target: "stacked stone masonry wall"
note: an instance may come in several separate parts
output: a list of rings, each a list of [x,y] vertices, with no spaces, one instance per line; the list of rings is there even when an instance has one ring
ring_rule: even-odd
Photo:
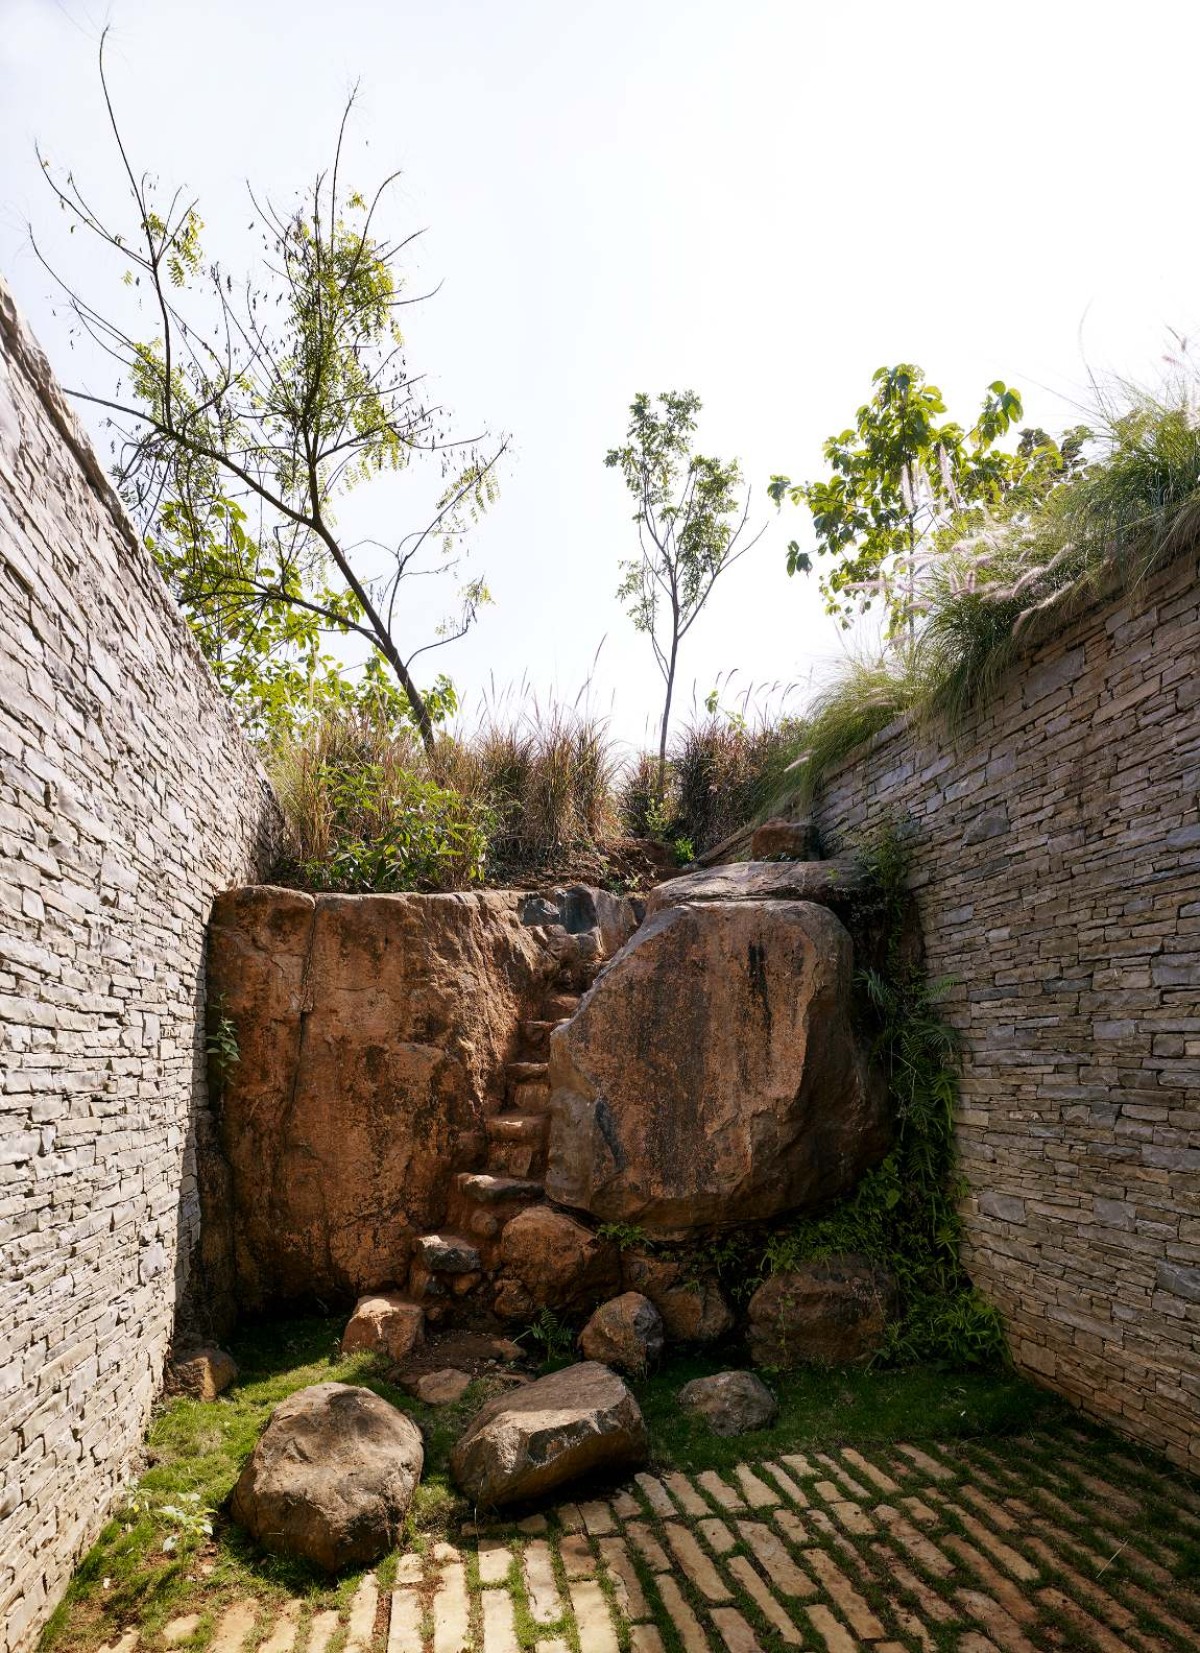
[[[957,734],[923,738],[894,727],[825,782],[815,813],[827,846],[848,842],[889,815],[916,825],[914,881],[934,976],[952,977],[948,1006],[967,1046],[959,1126],[970,1271],[1002,1311],[1018,1367],[1093,1412],[1200,1472],[1200,711],[1200,572],[1194,555],[1180,559],[1128,598],[1101,604],[1027,657]]]
[[[142,550],[0,282],[0,1653],[29,1646],[128,1473],[156,1392],[199,1221],[193,1139],[204,1096],[203,980],[205,928],[214,891],[264,875],[279,821],[269,787],[150,560]]]

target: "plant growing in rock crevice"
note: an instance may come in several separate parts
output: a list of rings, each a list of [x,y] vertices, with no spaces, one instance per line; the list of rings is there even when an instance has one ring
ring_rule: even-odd
[[[864,1177],[854,1194],[825,1213],[806,1218],[769,1236],[763,1262],[769,1274],[839,1253],[854,1252],[887,1269],[896,1280],[901,1307],[877,1359],[893,1363],[935,1359],[961,1364],[985,1363],[1003,1356],[1005,1348],[999,1313],[976,1292],[959,1258],[962,1225],[957,1202],[963,1189],[957,1172],[954,1121],[961,1061],[960,1039],[942,1012],[949,981],[928,979],[914,942],[907,888],[912,836],[891,823],[871,835],[858,849],[868,883],[852,921],[859,956],[866,952],[874,962],[859,972],[860,1008],[874,1057],[885,1073],[896,1114],[896,1142],[883,1162]]]

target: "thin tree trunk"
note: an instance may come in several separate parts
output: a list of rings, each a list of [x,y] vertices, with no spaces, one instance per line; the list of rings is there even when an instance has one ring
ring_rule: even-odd
[[[668,669],[666,676],[666,693],[661,725],[658,761],[657,784],[658,802],[662,803],[665,793],[665,774],[668,733],[679,639],[677,629],[673,634]]]

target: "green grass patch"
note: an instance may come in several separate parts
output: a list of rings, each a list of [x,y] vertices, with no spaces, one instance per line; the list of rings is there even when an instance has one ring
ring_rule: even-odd
[[[680,1356],[634,1387],[650,1431],[654,1464],[694,1472],[756,1462],[788,1452],[848,1445],[1012,1435],[1048,1425],[1070,1414],[1067,1404],[1028,1383],[1008,1369],[952,1371],[930,1367],[827,1371],[812,1369],[759,1373],[779,1403],[779,1415],[770,1428],[726,1440],[713,1434],[703,1420],[682,1411],[675,1400],[680,1388],[690,1380],[730,1368],[735,1362],[717,1355]]]

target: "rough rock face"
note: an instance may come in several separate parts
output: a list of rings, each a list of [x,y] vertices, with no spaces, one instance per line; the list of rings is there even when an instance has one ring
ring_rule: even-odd
[[[646,1297],[636,1292],[627,1292],[604,1304],[591,1316],[580,1336],[580,1349],[587,1360],[597,1361],[624,1372],[636,1375],[642,1374],[661,1357],[664,1344],[663,1320],[655,1305]]]
[[[205,1210],[205,1223],[225,1224],[234,1238],[237,1296],[243,1310],[275,1297],[359,1292],[406,1278],[414,1237],[440,1227],[452,1174],[483,1162],[482,1110],[503,1097],[503,1074],[521,1018],[533,1015],[557,963],[543,933],[521,922],[519,893],[321,897],[254,886],[217,897],[210,930],[209,1003],[232,1027],[240,1056],[220,1076],[220,1146],[231,1170],[231,1210]]]
[[[420,1432],[410,1418],[367,1389],[337,1383],[322,1383],[299,1391],[277,1406],[234,1488],[232,1514],[269,1552],[304,1557],[329,1573],[371,1563],[396,1543],[424,1461]]]
[[[496,1313],[511,1320],[523,1319],[543,1308],[582,1315],[620,1289],[620,1261],[616,1246],[564,1214],[545,1207],[529,1207],[506,1224],[500,1240],[501,1265],[504,1271],[496,1298]]]
[[[894,1299],[894,1284],[886,1273],[875,1269],[863,1259],[849,1254],[775,1275],[756,1290],[748,1305],[748,1339],[755,1364],[785,1369],[807,1363],[829,1366],[848,1365],[867,1359],[881,1344]]]
[[[857,862],[849,858],[818,861],[771,862],[755,861],[727,864],[683,875],[656,886],[647,899],[647,918],[665,909],[695,902],[761,901],[765,900],[814,902],[844,913],[863,886],[864,876]]]
[[[870,1083],[850,1027],[852,947],[845,929],[828,909],[806,902],[714,901],[665,909],[647,923],[606,969],[572,1021],[554,1032],[551,1042],[552,1117],[546,1190],[552,1199],[607,1220],[629,1220],[659,1235],[762,1219],[839,1197],[886,1152],[890,1135],[883,1087]]]
[[[702,1417],[717,1436],[729,1437],[768,1427],[777,1415],[778,1407],[774,1397],[757,1376],[747,1371],[727,1371],[693,1381],[684,1386],[677,1397],[681,1407]]]
[[[640,1252],[627,1251],[622,1254],[622,1279],[627,1289],[644,1294],[658,1308],[667,1336],[673,1341],[702,1344],[718,1340],[733,1328],[735,1317],[717,1281],[711,1278],[694,1280],[681,1262]]]
[[[642,1466],[648,1455],[648,1437],[642,1414],[625,1383],[605,1365],[586,1361],[550,1375],[483,1406],[450,1454],[450,1468],[455,1482],[473,1504],[485,1508],[537,1497],[569,1481],[601,1469],[618,1471]]]
[[[343,1335],[341,1346],[343,1354],[361,1350],[382,1355],[394,1361],[403,1360],[424,1337],[424,1315],[421,1307],[397,1293],[378,1293],[364,1296],[359,1299]]]

